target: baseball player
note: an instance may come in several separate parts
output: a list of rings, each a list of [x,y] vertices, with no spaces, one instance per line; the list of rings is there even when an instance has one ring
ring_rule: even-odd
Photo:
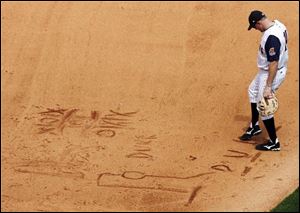
[[[260,134],[262,131],[259,126],[259,113],[257,109],[257,104],[263,97],[267,98],[271,98],[284,80],[287,72],[288,52],[288,48],[287,43],[288,35],[286,27],[282,23],[277,20],[272,21],[268,19],[264,13],[257,10],[251,12],[248,19],[249,23],[248,31],[253,28],[262,32],[263,33],[259,47],[257,59],[258,72],[257,74],[249,86],[248,91],[249,98],[251,105],[252,119],[249,127],[245,133],[239,138],[244,141],[250,140],[254,136]],[[279,140],[276,134],[275,124],[273,115],[268,116],[262,116],[261,119],[263,122],[270,138],[266,144],[261,144],[256,146],[256,150],[265,150],[280,151],[280,145]]]

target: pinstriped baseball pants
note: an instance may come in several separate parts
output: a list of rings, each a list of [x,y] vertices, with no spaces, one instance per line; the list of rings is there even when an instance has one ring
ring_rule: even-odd
[[[248,92],[250,103],[258,103],[258,101],[262,99],[264,90],[268,76],[268,71],[262,70],[260,70],[255,77],[249,86],[248,91]],[[275,94],[276,91],[283,82],[286,76],[287,70],[286,66],[282,68],[276,71],[277,72],[272,84],[272,90]],[[268,116],[262,116],[261,120],[266,120],[271,118],[274,116],[272,115]]]

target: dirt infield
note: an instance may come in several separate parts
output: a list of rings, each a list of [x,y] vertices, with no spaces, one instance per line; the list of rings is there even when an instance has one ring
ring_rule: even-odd
[[[1,211],[268,211],[299,185],[299,59],[299,2],[87,2],[9,2],[1,1],[1,202]],[[256,74],[256,55],[261,33],[255,30],[247,31],[249,12],[254,9],[263,10],[269,18],[281,20],[289,29],[289,64],[287,77],[277,94],[280,104],[275,120],[282,148],[281,152],[260,152],[254,149],[255,144],[263,142],[267,137],[266,130],[251,143],[240,143],[237,138],[244,131],[250,120],[250,107],[247,94],[248,85]]]

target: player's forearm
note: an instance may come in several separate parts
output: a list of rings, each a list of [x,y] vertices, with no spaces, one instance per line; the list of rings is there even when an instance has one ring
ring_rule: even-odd
[[[274,62],[270,62],[269,67],[269,73],[267,81],[267,86],[271,87],[272,85],[272,83],[276,75],[276,74],[278,67],[278,62],[276,61],[272,61]]]

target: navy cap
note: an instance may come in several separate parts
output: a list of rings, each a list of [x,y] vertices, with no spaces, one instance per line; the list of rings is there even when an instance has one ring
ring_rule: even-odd
[[[253,10],[255,11],[252,11],[248,18],[249,24],[248,30],[250,30],[250,29],[255,27],[255,24],[263,18],[267,16],[262,12],[257,10]]]

